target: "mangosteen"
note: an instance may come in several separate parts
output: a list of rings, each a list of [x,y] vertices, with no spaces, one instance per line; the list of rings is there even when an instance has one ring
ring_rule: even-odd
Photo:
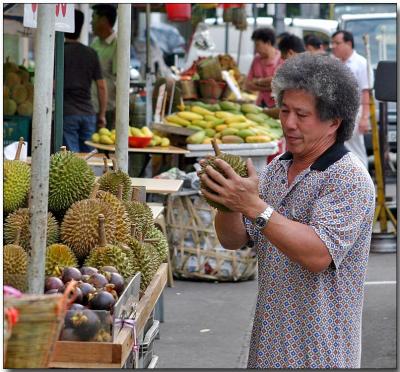
[[[116,301],[113,295],[110,293],[104,290],[100,290],[94,294],[89,295],[89,301],[88,305],[90,309],[95,310],[104,310],[111,311],[111,310],[114,305]]]
[[[65,341],[79,341],[80,339],[78,335],[76,334],[74,329],[70,328],[64,328],[60,336],[60,340]]]
[[[111,266],[104,266],[99,269],[103,272],[118,273],[118,271],[115,267]]]
[[[89,283],[81,282],[79,285],[79,287],[82,293],[83,298],[82,299],[82,303],[83,305],[87,305],[88,303],[88,297],[89,293],[94,293],[96,290],[94,286],[93,286]]]
[[[76,280],[77,281],[81,280],[82,275],[80,271],[77,268],[73,267],[65,267],[63,270],[61,278],[64,283],[64,284],[72,280]]]
[[[92,341],[97,342],[110,342],[112,341],[112,337],[110,333],[111,332],[108,332],[104,329],[100,329],[94,337]]]
[[[47,295],[55,294],[58,293],[58,289],[51,289],[49,290],[48,290],[44,293]]]
[[[45,291],[48,291],[54,289],[59,290],[59,289],[64,287],[64,283],[63,282],[60,278],[56,277],[47,277],[45,280]]]
[[[114,284],[114,288],[118,295],[119,296],[123,292],[124,288],[124,278],[118,273],[111,272],[107,272],[106,271],[105,276],[110,284]]]
[[[66,311],[66,314],[64,320],[64,324],[65,328],[69,328],[73,327],[71,318],[79,312],[83,311],[84,307],[83,305],[79,304],[72,304],[69,310]]]
[[[76,295],[75,296],[74,303],[81,304],[83,300],[83,295],[81,289],[78,287],[77,286],[74,290]],[[64,287],[57,291],[60,293],[64,293],[65,289],[65,287]]]
[[[84,266],[82,267],[81,267],[80,271],[82,274],[83,275],[87,275],[89,276],[98,272],[98,269],[93,267],[88,266]]]
[[[104,287],[107,283],[108,285],[108,281],[105,276],[99,273],[96,273],[91,275],[88,281],[88,283],[92,284],[96,289],[100,289]]]
[[[71,318],[72,327],[75,331],[75,335],[76,333],[80,339],[80,340],[85,341],[89,340],[94,337],[99,330],[101,325],[99,318],[94,311],[88,309],[84,309],[86,310],[76,312]]]
[[[113,284],[107,284],[103,289],[103,290],[108,292],[112,294],[116,302],[118,299],[118,295],[116,291],[115,290],[115,285]]]
[[[87,283],[90,277],[90,275],[88,275],[84,274],[83,276],[82,274],[81,281],[86,283],[86,281]]]

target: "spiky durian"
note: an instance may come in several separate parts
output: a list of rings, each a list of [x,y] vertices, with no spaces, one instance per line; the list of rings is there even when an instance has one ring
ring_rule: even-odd
[[[110,207],[113,211],[113,214],[115,218],[117,226],[119,226],[115,233],[115,238],[118,242],[125,243],[130,232],[130,220],[124,205],[118,198],[109,192],[101,190],[96,192],[96,199],[102,200],[103,202],[108,203]]]
[[[4,226],[4,239],[6,243],[12,243],[15,241],[18,229],[21,229],[20,246],[23,247],[28,253],[30,250],[30,227],[29,208],[21,208],[7,216]],[[57,221],[51,212],[48,212],[47,223],[47,245],[50,245],[58,241],[59,237],[59,226]]]
[[[169,247],[167,239],[164,235],[157,227],[153,226],[146,232],[145,237],[145,241],[150,239],[149,244],[152,244],[155,248],[159,256],[161,262],[167,262],[167,260],[169,253]]]
[[[27,278],[28,256],[24,249],[20,246],[15,244],[9,244],[4,246],[3,251],[3,275],[4,273],[3,284],[11,286],[23,292],[27,290]]]
[[[74,202],[82,200],[88,197],[95,181],[95,174],[91,168],[84,159],[79,158],[69,151],[61,151],[52,155],[50,159],[49,182],[49,193],[48,197],[49,209],[52,211],[66,211]]]
[[[123,189],[122,190],[122,200],[127,201],[129,200],[131,191],[131,181],[129,175],[121,170],[116,170],[112,171],[108,171],[101,176],[98,181],[100,185],[100,190],[107,191],[118,197],[119,186],[122,185]]]
[[[218,146],[214,140],[213,144],[216,155],[209,158],[204,161],[201,165],[201,169],[199,172],[200,179],[201,179],[201,175],[205,173],[205,167],[210,166],[219,172],[224,175],[223,171],[216,165],[215,160],[217,159],[221,159],[228,163],[239,176],[244,177],[248,177],[247,165],[241,158],[240,156],[229,154],[224,153],[220,152]],[[205,198],[205,199],[209,205],[222,211],[230,211],[230,209],[225,206],[221,204]],[[213,192],[201,181],[200,182],[201,188],[203,188],[210,192]]]
[[[105,233],[108,242],[113,243],[117,241],[116,236],[119,229],[125,230],[125,226],[118,226],[115,219],[112,209],[109,204],[98,199],[87,199],[74,203],[68,210],[61,225],[61,240],[72,249],[79,261],[86,258],[89,255],[90,251],[98,245],[99,238],[98,223],[98,215],[103,214],[105,218]]]
[[[64,267],[77,267],[78,265],[77,259],[72,250],[67,246],[63,244],[53,244],[48,246],[46,250],[46,254],[45,273],[46,276],[61,276],[62,271]]]
[[[139,238],[139,234],[145,235],[147,230],[154,226],[154,221],[152,212],[149,206],[145,203],[137,201],[131,201],[124,203],[126,211],[127,211],[131,225],[135,225],[136,231],[135,238]]]
[[[23,206],[29,191],[31,176],[30,166],[25,162],[17,160],[5,160],[3,166],[3,211],[7,214],[12,212]]]

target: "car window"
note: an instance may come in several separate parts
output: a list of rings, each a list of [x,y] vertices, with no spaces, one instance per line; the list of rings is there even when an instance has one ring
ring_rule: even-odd
[[[396,60],[396,22],[395,18],[382,18],[380,19],[366,19],[350,20],[346,21],[344,28],[345,29],[353,33],[356,51],[364,56],[366,55],[363,39],[364,33],[369,35],[371,58],[371,64],[375,69],[378,62],[382,60]]]

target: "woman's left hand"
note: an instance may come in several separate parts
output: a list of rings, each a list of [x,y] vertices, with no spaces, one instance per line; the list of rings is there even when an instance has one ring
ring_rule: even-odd
[[[248,178],[241,177],[236,173],[228,163],[220,159],[215,159],[216,164],[225,174],[225,176],[218,172],[210,166],[206,167],[205,172],[201,177],[201,181],[213,192],[209,192],[203,188],[201,190],[204,196],[213,201],[222,204],[234,212],[239,212],[250,218],[254,218],[258,215],[256,211],[258,210],[261,201],[258,188],[259,181],[257,173],[251,159],[247,159]]]

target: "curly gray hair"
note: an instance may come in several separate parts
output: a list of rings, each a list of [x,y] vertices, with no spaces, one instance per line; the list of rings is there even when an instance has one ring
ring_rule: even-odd
[[[282,104],[283,96],[284,91],[292,89],[304,90],[313,95],[316,99],[316,107],[320,120],[343,119],[337,133],[336,142],[343,142],[351,138],[354,128],[355,120],[360,103],[360,90],[357,81],[349,68],[340,61],[326,56],[313,54],[306,52],[298,55],[287,60],[277,71],[272,81],[272,91],[280,108]]]

